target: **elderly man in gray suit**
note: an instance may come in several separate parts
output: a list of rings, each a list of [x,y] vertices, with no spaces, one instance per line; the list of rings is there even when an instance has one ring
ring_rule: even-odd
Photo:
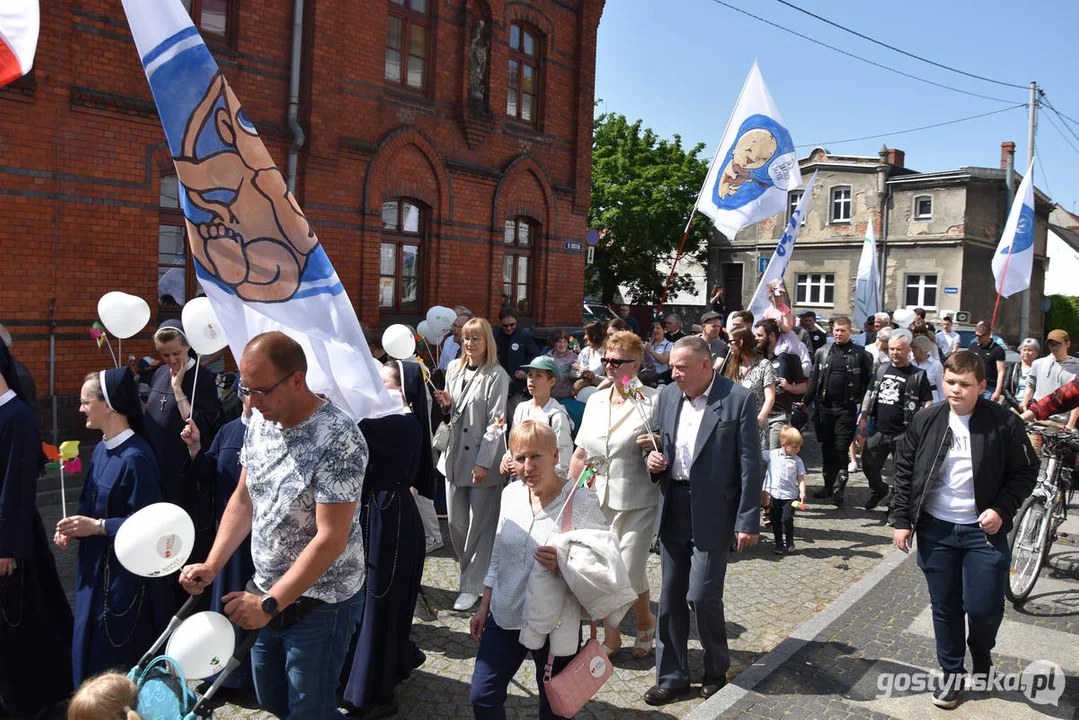
[[[700,696],[708,698],[724,686],[730,661],[724,618],[723,590],[728,554],[735,540],[738,552],[757,544],[762,480],[756,401],[750,391],[713,371],[709,347],[701,338],[693,336],[676,341],[669,360],[674,382],[663,390],[655,414],[662,452],[651,451],[646,462],[661,490],[659,516],[662,574],[657,640],[657,684],[643,694],[648,705],[662,705],[690,691],[688,659],[689,605],[693,607],[704,652],[704,674]]]

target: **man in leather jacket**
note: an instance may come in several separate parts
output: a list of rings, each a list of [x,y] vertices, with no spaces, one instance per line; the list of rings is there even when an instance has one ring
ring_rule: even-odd
[[[847,453],[855,434],[858,408],[873,377],[872,359],[862,347],[851,341],[852,331],[850,318],[839,315],[832,320],[832,332],[835,342],[819,349],[815,354],[813,367],[804,401],[815,406],[816,435],[821,444],[824,487],[812,493],[815,498],[831,497],[836,505],[842,505],[848,477]]]
[[[969,645],[974,675],[990,673],[992,649],[1004,614],[1004,589],[1011,563],[1007,535],[1019,507],[1035,486],[1039,462],[1028,440],[1022,421],[1008,410],[981,397],[986,387],[984,363],[975,353],[960,350],[948,357],[944,367],[944,390],[946,401],[917,412],[898,446],[891,513],[895,545],[906,553],[912,546],[912,532],[917,534],[917,559],[927,581],[931,601],[938,660],[944,672],[943,683],[933,692],[933,703],[946,709],[957,706],[965,672],[964,657]]]

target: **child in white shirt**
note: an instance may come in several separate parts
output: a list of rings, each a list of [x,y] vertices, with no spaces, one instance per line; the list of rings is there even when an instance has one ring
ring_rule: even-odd
[[[769,511],[775,542],[774,554],[783,555],[795,549],[795,544],[793,539],[795,500],[805,503],[806,495],[805,468],[799,454],[803,441],[801,433],[792,426],[786,425],[781,430],[779,435],[781,447],[767,452],[768,469],[764,484],[764,490],[770,498]]]
[[[527,372],[527,388],[532,400],[519,403],[514,412],[512,428],[526,420],[534,420],[550,426],[554,431],[557,439],[558,455],[556,473],[562,477],[566,477],[573,450],[571,433],[572,423],[564,406],[558,401],[550,397],[560,375],[560,368],[551,356],[541,356],[519,369]],[[505,475],[513,476],[513,468],[508,450],[504,455],[500,467],[500,472]]]

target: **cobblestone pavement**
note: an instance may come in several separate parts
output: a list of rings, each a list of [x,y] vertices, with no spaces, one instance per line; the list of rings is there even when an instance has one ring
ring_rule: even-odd
[[[807,510],[796,513],[796,553],[783,557],[775,557],[768,529],[757,547],[733,557],[728,569],[725,593],[728,632],[732,657],[731,676],[736,676],[789,636],[793,630],[824,608],[890,554],[891,530],[884,523],[884,513],[860,509],[869,493],[861,473],[853,473],[844,509],[811,501]],[[471,717],[468,695],[476,648],[468,633],[470,614],[451,610],[457,587],[458,571],[444,526],[445,547],[427,559],[423,581],[425,596],[437,614],[430,616],[420,602],[413,635],[428,659],[398,690],[399,718],[440,718]],[[641,694],[655,682],[654,655],[638,661],[630,657],[636,623],[631,613],[622,624],[624,649],[614,657],[615,674],[578,717],[629,719],[636,718],[682,718],[703,701],[696,697],[658,709],[646,707]],[[510,685],[507,711],[509,718],[532,718],[537,714],[535,667],[526,661]],[[214,717],[269,717],[256,709],[253,697],[219,706]],[[802,455],[809,473],[810,492],[819,485],[820,452],[810,432]],[[74,552],[56,553],[66,587],[74,586]],[[689,646],[693,678],[699,683],[702,672],[702,649],[694,638]],[[659,555],[651,555],[649,568],[654,610],[660,582]],[[60,512],[55,501],[40,507],[47,528],[52,528]],[[69,508],[78,494],[68,491]]]
[[[919,673],[938,670],[926,582],[913,557],[906,558],[890,574],[798,650],[741,699],[725,706],[717,703],[706,716],[753,720],[759,718],[848,718],[916,720],[947,717],[953,720],[1015,720],[1038,717],[1075,718],[1079,704],[1079,582],[1079,550],[1073,540],[1057,541],[1030,597],[1021,607],[1008,604],[994,653],[994,672],[1020,674],[1036,659],[1057,663],[1065,674],[1065,686],[1055,703],[1044,693],[1033,700],[1019,690],[966,694],[961,706],[953,710],[936,709],[926,692],[915,692],[888,677],[888,673]],[[1072,515],[1063,529],[1079,541],[1079,507],[1073,506]],[[890,684],[893,689],[888,697],[881,694]]]

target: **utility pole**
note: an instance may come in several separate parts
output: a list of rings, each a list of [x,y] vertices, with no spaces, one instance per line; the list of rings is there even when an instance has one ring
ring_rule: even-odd
[[[1038,89],[1036,81],[1031,81],[1030,88],[1028,138],[1028,154],[1027,163],[1033,173],[1031,164],[1034,158],[1036,129],[1037,125]],[[1029,335],[1030,305],[1031,300],[1029,287],[1021,293],[1019,324],[1019,336],[1017,341],[1021,341]],[[1013,191],[1009,186],[1009,194]],[[1033,177],[1030,181],[1033,185]]]

